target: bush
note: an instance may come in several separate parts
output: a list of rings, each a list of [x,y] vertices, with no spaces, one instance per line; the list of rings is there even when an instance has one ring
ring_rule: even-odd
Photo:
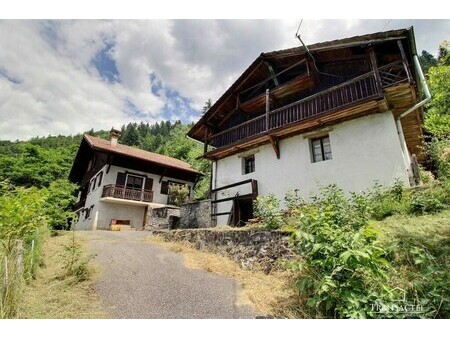
[[[88,265],[91,258],[90,256],[84,256],[83,251],[80,244],[76,242],[75,237],[75,233],[72,229],[72,236],[71,241],[68,245],[64,245],[64,251],[61,256],[63,263],[63,273],[62,278],[73,277],[75,280],[75,282],[80,282],[84,281],[88,279],[90,274],[89,266]]]
[[[375,185],[367,194],[368,199],[371,206],[371,218],[377,220],[381,220],[387,217],[395,214],[404,212],[407,208],[406,194],[404,189],[403,182],[397,180],[392,187],[384,187],[379,184],[375,184]]]
[[[367,224],[370,216],[367,200],[364,195],[353,194],[351,198],[347,199],[341,190],[333,185],[323,189],[321,196],[315,198],[312,206],[302,208],[295,213],[296,229],[292,238],[292,244],[303,258],[296,266],[302,275],[297,282],[297,286],[303,295],[308,299],[306,305],[314,317],[362,318],[374,316],[372,305],[381,300],[385,303],[389,303],[394,293],[388,293],[386,284],[389,265],[384,256],[384,251],[378,244],[376,238],[377,232]]]
[[[450,140],[446,139],[438,140],[440,139],[435,139],[426,145],[426,149],[429,156],[431,160],[431,163],[436,170],[437,177],[441,180],[446,180],[450,179]]]
[[[172,201],[176,206],[180,206],[187,201],[187,199],[189,195],[189,188],[185,185],[171,184],[169,187],[169,194],[171,197]]]
[[[256,216],[260,218],[264,226],[268,229],[276,229],[280,228],[283,222],[282,213],[279,200],[272,194],[265,196],[258,196],[254,204],[254,212]]]

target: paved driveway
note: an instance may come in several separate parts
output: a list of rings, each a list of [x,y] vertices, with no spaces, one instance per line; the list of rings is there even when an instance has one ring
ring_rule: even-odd
[[[200,270],[189,269],[183,265],[183,256],[167,250],[157,245],[145,241],[145,237],[149,236],[149,232],[135,231],[112,232],[108,231],[81,231],[76,234],[87,239],[89,251],[96,255],[95,262],[101,267],[101,275],[97,283],[96,287],[105,308],[111,318],[254,318],[256,314],[253,309],[246,307],[239,307],[235,305],[236,297],[239,287],[233,279],[228,278]]]

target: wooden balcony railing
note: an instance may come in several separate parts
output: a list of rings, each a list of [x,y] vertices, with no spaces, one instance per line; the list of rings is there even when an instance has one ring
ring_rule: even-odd
[[[122,199],[139,201],[148,202],[153,202],[153,191],[141,189],[137,189],[127,188],[123,186],[115,185],[105,185],[103,188],[102,197],[112,197]]]
[[[289,124],[299,122],[318,115],[344,108],[350,105],[360,102],[383,96],[383,89],[397,84],[401,82],[412,81],[408,69],[403,61],[397,61],[377,69],[378,73],[374,71],[367,73],[308,97],[290,104],[274,110],[211,136],[208,143],[217,148],[223,147],[248,138],[254,136],[282,127]],[[377,81],[377,75],[379,75],[379,81]]]

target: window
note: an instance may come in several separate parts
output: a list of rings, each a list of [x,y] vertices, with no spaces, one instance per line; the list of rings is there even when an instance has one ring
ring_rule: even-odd
[[[319,162],[332,159],[331,147],[330,140],[330,139],[328,135],[320,138],[312,139],[311,140],[312,163],[313,162]]]
[[[128,175],[127,178],[126,184],[126,188],[131,189],[142,189],[143,187],[144,178],[136,176]]]
[[[251,173],[255,171],[255,159],[254,155],[253,155],[243,158],[243,175]]]

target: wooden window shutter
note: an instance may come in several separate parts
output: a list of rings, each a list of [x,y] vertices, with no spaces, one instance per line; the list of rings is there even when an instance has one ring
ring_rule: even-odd
[[[126,176],[126,174],[121,172],[120,171],[117,175],[116,184],[118,186],[125,186]]]
[[[146,177],[148,178],[145,179],[145,185],[144,189],[147,190],[151,191],[153,187],[153,180],[154,179]]]
[[[168,194],[169,182],[167,181],[162,181],[161,184],[161,194],[165,194],[166,195]]]
[[[103,175],[103,171],[101,171],[98,176],[97,178],[98,180],[98,187],[100,187],[102,182]]]

